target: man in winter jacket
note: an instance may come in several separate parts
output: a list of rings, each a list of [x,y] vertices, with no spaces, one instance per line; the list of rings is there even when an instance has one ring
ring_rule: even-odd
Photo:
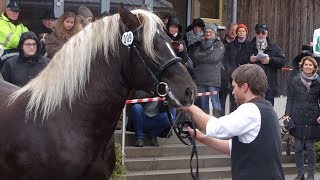
[[[12,57],[5,62],[3,67],[1,73],[4,79],[9,82],[18,86],[23,86],[28,83],[31,79],[35,77],[45,68],[49,61],[49,58],[43,57],[40,53],[41,49],[40,46],[40,42],[37,36],[33,32],[29,31],[22,34],[18,45],[19,55]]]
[[[3,46],[4,50],[4,54],[8,53],[11,51],[17,51],[17,48],[18,44],[21,34],[28,31],[28,28],[24,26],[21,22],[19,18],[20,10],[20,8],[17,2],[11,1],[7,6],[5,12],[1,14],[0,21],[0,44]]]
[[[278,95],[278,85],[277,70],[282,68],[286,63],[287,61],[283,52],[281,48],[271,41],[268,37],[268,28],[266,24],[258,23],[255,27],[255,31],[256,33],[255,38],[252,39],[246,49],[242,53],[239,57],[240,58],[240,64],[250,63],[259,65],[265,72],[267,76],[269,88],[267,90],[265,95],[265,99],[269,101],[274,105],[274,97]]]

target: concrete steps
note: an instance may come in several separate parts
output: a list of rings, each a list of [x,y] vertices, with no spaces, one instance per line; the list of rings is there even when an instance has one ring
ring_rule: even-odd
[[[145,147],[134,147],[135,140],[134,133],[126,132],[125,163],[127,170],[126,180],[172,180],[170,179],[179,180],[192,180],[189,164],[190,162],[191,148],[182,144],[178,138],[174,135],[167,139],[158,138],[160,146],[158,147],[148,146],[150,139],[145,139]],[[231,179],[231,161],[230,156],[225,155],[207,148],[204,144],[197,143],[199,170],[201,180],[226,179]],[[295,174],[295,169],[294,159],[293,155],[287,156],[284,150],[283,152],[282,161],[285,174]],[[121,143],[121,132],[116,130],[115,137],[117,142]],[[193,168],[197,167],[194,159],[192,163]]]

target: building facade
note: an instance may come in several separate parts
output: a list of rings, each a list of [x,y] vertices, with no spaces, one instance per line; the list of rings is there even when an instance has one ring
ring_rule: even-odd
[[[269,27],[269,35],[273,41],[283,49],[289,61],[286,67],[291,67],[291,61],[296,54],[300,51],[302,45],[312,41],[313,30],[319,28],[320,24],[320,19],[318,18],[320,14],[320,1],[310,0],[300,1],[302,0],[17,0],[21,6],[22,11],[21,13],[22,19],[29,29],[33,30],[39,27],[41,14],[47,9],[53,9],[58,18],[64,11],[71,11],[75,12],[80,5],[86,5],[96,16],[105,11],[112,13],[116,13],[120,2],[124,3],[129,8],[137,8],[142,7],[155,12],[160,16],[169,13],[179,18],[183,28],[185,28],[191,23],[193,19],[201,17],[207,22],[214,22],[221,26],[226,26],[233,21],[234,13],[237,17],[236,22],[246,24],[249,29],[249,36],[251,39],[254,35],[254,25],[259,22],[266,23]],[[288,72],[279,72],[281,88],[280,90],[281,94],[285,94],[287,83]],[[0,0],[0,11],[3,12],[10,0]],[[222,30],[219,35],[223,38],[224,34]]]

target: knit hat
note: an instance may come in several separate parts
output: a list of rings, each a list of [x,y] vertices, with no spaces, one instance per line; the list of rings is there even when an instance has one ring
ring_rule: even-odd
[[[178,26],[179,32],[183,31],[182,30],[182,27],[178,18],[176,17],[171,17],[168,22],[167,27],[168,31],[170,29],[168,28],[172,25],[174,25]]]
[[[46,10],[41,17],[41,19],[57,19],[55,16],[54,12],[52,11],[54,10]]]
[[[214,23],[209,23],[205,25],[204,30],[209,29],[210,29],[216,33],[218,28],[218,26]]]
[[[236,33],[238,33],[238,31],[240,28],[244,28],[247,34],[248,37],[248,29],[246,25],[244,24],[238,24],[237,28],[236,29]]]
[[[80,15],[86,18],[91,17],[93,17],[93,15],[90,9],[84,6],[80,6],[78,10],[78,15]]]
[[[192,27],[194,28],[196,26],[203,28],[205,27],[205,23],[204,22],[201,18],[196,18],[198,19],[194,19],[192,23]]]

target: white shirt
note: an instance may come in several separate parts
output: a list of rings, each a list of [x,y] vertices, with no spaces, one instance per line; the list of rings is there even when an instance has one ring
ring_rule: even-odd
[[[206,135],[210,137],[221,139],[229,139],[229,147],[231,153],[232,145],[232,137],[238,136],[239,141],[243,143],[249,143],[253,141],[257,137],[261,127],[261,114],[257,106],[253,103],[246,103],[241,105],[233,112],[228,115],[224,116],[220,118],[215,118],[214,116],[210,117],[206,127]]]

